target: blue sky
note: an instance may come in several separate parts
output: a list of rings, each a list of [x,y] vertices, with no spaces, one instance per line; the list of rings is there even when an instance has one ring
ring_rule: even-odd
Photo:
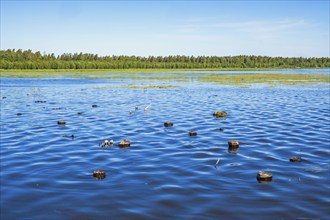
[[[1,49],[30,49],[37,51],[56,54],[81,52],[94,53],[101,55],[131,55],[146,56],[153,55],[157,56],[176,55],[214,55],[218,56],[235,55],[258,55],[292,57],[329,57],[329,0],[291,1],[180,1],[19,1],[1,0]]]

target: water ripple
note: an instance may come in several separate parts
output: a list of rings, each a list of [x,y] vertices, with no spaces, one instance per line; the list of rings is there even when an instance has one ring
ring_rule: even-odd
[[[1,88],[1,95],[7,97],[1,101],[1,219],[17,219],[25,217],[29,219],[100,219],[110,216],[116,219],[217,219],[221,217],[227,219],[265,218],[286,219],[325,219],[329,214],[329,182],[330,132],[329,89],[321,87],[239,88],[227,86],[213,86],[191,82],[174,89],[129,89],[117,86],[133,83],[129,81],[110,81],[68,79],[38,80],[34,79],[26,80],[4,79],[1,83],[7,85]],[[256,174],[261,170],[273,172],[273,181],[268,183],[257,183]],[[240,145],[236,153],[228,152],[228,140],[239,139]],[[104,170],[107,176],[101,180],[93,179],[93,170]],[[131,148],[120,148],[117,144],[124,139],[132,140]],[[226,111],[229,115],[225,118],[213,118],[213,111]],[[116,141],[113,146],[104,147],[100,145],[105,139]],[[296,155],[302,157],[302,162],[289,162],[289,158]],[[166,121],[174,122],[173,127],[163,127]],[[66,126],[57,125],[57,120],[66,120]],[[188,131],[196,131],[198,136],[190,137]],[[150,104],[149,109],[143,109]]]

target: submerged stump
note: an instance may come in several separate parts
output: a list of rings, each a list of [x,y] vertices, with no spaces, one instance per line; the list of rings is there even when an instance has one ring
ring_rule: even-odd
[[[239,142],[236,140],[232,140],[228,141],[228,152],[231,153],[237,153],[239,148]]]
[[[224,111],[217,111],[213,113],[213,116],[217,118],[222,117],[224,117],[229,116],[227,115],[229,114]]]
[[[65,125],[67,123],[63,120],[59,120],[57,123],[59,124],[57,125]]]
[[[263,183],[272,181],[272,173],[270,172],[263,171],[259,171],[257,175],[257,179],[259,183]]]
[[[164,122],[164,126],[167,127],[172,127],[173,125],[173,123],[171,122]]]
[[[124,140],[123,140],[119,143],[119,147],[123,148],[130,147],[131,143],[132,142],[126,139]]]
[[[235,146],[239,147],[239,142],[236,140],[230,140],[229,142],[228,140],[228,145],[231,146]]]
[[[104,179],[106,176],[106,172],[101,170],[97,170],[93,172],[93,177],[98,180]]]
[[[289,161],[292,162],[301,162],[302,160],[302,158],[297,156],[294,156],[290,157]]]
[[[187,134],[189,134],[189,136],[197,136],[197,132],[195,131],[191,131]]]
[[[228,148],[228,152],[232,154],[236,154],[238,151],[239,147],[237,146],[229,146]]]

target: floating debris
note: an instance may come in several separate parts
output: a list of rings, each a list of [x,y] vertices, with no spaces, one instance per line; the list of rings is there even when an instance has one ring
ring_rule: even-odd
[[[94,108],[98,107],[98,105],[94,104],[91,106]]]
[[[128,147],[130,147],[131,142],[129,140],[125,139],[123,140],[119,143],[119,147],[123,148]]]
[[[225,117],[229,115],[224,111],[217,111],[213,113],[213,116],[217,118],[221,117]]]
[[[164,126],[167,127],[172,127],[173,125],[173,123],[171,122],[164,122]]]
[[[151,105],[151,102],[149,105],[145,107],[144,111],[147,111],[148,109]]]
[[[215,164],[216,167],[219,163],[221,161],[219,160],[221,159],[218,159]]]
[[[34,102],[36,103],[46,103],[46,101],[38,100],[36,101]]]
[[[197,136],[197,132],[193,131],[191,131],[187,134],[189,134],[189,136]]]
[[[292,162],[301,162],[302,160],[302,158],[297,156],[294,156],[290,157],[289,161]]]
[[[70,138],[74,139],[75,136],[73,134],[71,135],[63,135],[62,137]]]
[[[59,120],[57,123],[59,124],[57,125],[65,125],[67,123],[63,120]]]
[[[272,174],[271,172],[259,171],[257,175],[257,179],[259,183],[264,183],[272,181]]]
[[[101,170],[97,170],[93,172],[93,177],[98,180],[104,179],[106,176],[106,172]]]

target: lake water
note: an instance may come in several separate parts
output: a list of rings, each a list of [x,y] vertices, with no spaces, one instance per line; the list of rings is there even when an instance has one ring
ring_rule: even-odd
[[[1,219],[237,219],[330,219],[330,148],[330,94],[329,83],[310,86],[290,86],[266,87],[254,86],[246,88],[205,83],[194,80],[179,82],[151,82],[155,84],[171,83],[179,88],[152,88],[140,89],[126,88],[127,84],[137,84],[135,80],[124,78],[119,80],[90,78],[85,76],[80,78],[65,76],[36,79],[30,78],[1,78]],[[256,178],[258,171],[273,172],[272,182],[259,183]],[[240,145],[237,153],[228,153],[228,140],[238,140]],[[99,180],[92,177],[95,170],[106,171],[106,178]],[[119,148],[117,144],[124,139],[131,140],[130,148]],[[226,111],[229,115],[225,118],[214,118],[213,111]],[[115,141],[114,146],[103,147],[99,145],[106,139]],[[303,162],[289,162],[291,156],[300,156]],[[193,138],[188,135],[188,131],[195,131],[199,134]],[[166,121],[174,122],[173,127],[163,127]],[[67,125],[57,125],[58,120],[65,120]],[[139,84],[151,83],[140,79]],[[149,109],[143,109],[150,104]]]

